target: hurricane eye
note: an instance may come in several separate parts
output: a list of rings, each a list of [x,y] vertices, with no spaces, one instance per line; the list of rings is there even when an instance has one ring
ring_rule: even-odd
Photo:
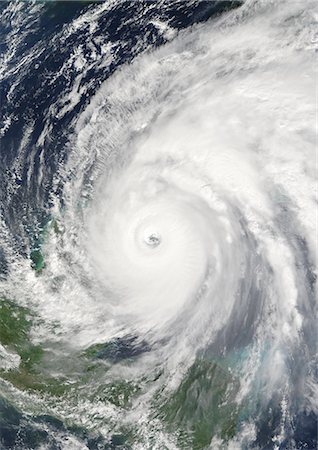
[[[147,245],[151,247],[156,247],[160,245],[161,243],[161,238],[159,234],[157,233],[152,233],[145,236],[144,240]]]

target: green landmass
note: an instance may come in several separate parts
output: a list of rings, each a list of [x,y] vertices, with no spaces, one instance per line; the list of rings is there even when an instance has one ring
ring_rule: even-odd
[[[195,450],[203,449],[208,447],[213,436],[218,436],[225,442],[232,438],[236,432],[239,411],[238,406],[235,402],[235,395],[238,391],[239,383],[231,373],[213,361],[198,360],[189,370],[186,376],[175,393],[159,409],[159,415],[166,424],[168,430],[177,434],[178,442],[181,448],[187,448]]]

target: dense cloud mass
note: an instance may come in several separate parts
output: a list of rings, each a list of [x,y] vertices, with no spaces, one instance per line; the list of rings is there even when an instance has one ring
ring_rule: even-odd
[[[32,44],[32,54],[19,55],[20,38],[15,37],[11,53],[5,53],[2,80],[9,106],[30,70],[39,69],[39,79],[48,73],[49,80],[40,86],[60,86],[59,95],[47,100],[39,113],[27,106],[20,137],[13,131],[20,114],[5,104],[3,127],[2,213],[0,224],[0,293],[3,313],[14,313],[18,324],[25,325],[19,341],[0,343],[1,385],[4,400],[33,418],[32,427],[43,432],[40,417],[47,415],[45,443],[53,441],[64,448],[93,448],[100,441],[105,448],[166,449],[314,449],[316,445],[317,381],[315,377],[317,332],[316,299],[317,194],[315,109],[317,28],[317,6],[309,1],[248,1],[210,19],[202,4],[190,2],[184,7],[192,11],[200,5],[201,21],[190,17],[183,27],[173,17],[175,2],[169,2],[154,14],[154,4],[143,4],[133,20],[146,23],[132,46],[131,37],[111,37],[104,32],[114,26],[110,14],[119,15],[117,2],[102,2],[72,12],[75,16],[60,29],[52,27],[52,46],[47,49],[40,42]],[[23,30],[42,26],[36,21],[47,13],[44,4],[31,3],[26,7],[8,6],[2,10],[2,21],[12,15]],[[63,44],[72,48],[51,71],[44,64]],[[125,26],[127,18],[115,30]]]

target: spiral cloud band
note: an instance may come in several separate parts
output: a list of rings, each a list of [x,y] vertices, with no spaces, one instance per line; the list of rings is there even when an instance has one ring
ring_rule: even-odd
[[[213,364],[214,371],[223,370],[230,379],[223,402],[231,402],[236,412],[236,433],[226,437],[217,430],[209,436],[209,448],[266,448],[258,423],[272,411],[278,411],[270,439],[279,448],[289,438],[289,448],[301,448],[292,429],[300,416],[316,414],[318,406],[314,374],[316,339],[315,295],[317,228],[317,176],[315,116],[316,46],[314,2],[279,2],[247,1],[242,7],[218,18],[182,31],[164,46],[137,56],[131,64],[124,65],[102,84],[73,122],[68,138],[69,157],[55,174],[51,213],[60,231],[48,230],[43,247],[46,268],[39,276],[26,267],[26,276],[11,274],[14,290],[27,288],[29,303],[40,318],[36,340],[75,360],[88,349],[98,348],[101,363],[107,365],[85,386],[86,398],[70,396],[63,406],[51,402],[52,413],[74,421],[74,410],[82,423],[106,435],[120,425],[137,425],[140,441],[131,448],[208,448],[194,447],[164,425],[169,405],[183,389],[187,389],[186,400],[213,377],[207,369],[201,383],[189,381],[198,364]],[[137,386],[128,409],[104,399],[97,386],[122,379]],[[188,430],[205,400],[197,394],[191,420],[179,412],[172,416]],[[116,346],[116,355],[102,345],[110,342]],[[27,264],[16,260],[17,273]],[[62,367],[46,367],[50,371],[62,372]],[[12,288],[7,281],[6,290],[12,296]],[[70,92],[68,102],[75,100]]]

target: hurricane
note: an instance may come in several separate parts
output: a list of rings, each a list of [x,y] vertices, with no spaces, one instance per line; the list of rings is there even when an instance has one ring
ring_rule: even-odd
[[[214,450],[315,449],[317,445],[318,390],[317,385],[317,79],[318,9],[315,1],[180,1],[137,2],[110,0],[102,2],[3,2],[0,6],[1,63],[0,192],[0,447],[4,449],[210,449]]]

